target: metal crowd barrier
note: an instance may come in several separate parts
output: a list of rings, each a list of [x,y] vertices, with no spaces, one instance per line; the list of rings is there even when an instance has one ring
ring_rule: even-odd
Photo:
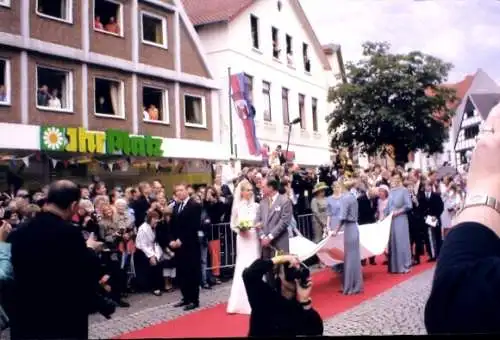
[[[208,235],[208,257],[207,270],[213,271],[218,269],[231,268],[235,267],[236,255],[236,238],[237,234],[231,230],[230,223],[219,223],[217,224],[212,224],[210,235]],[[312,214],[305,214],[296,217],[297,227],[302,235],[312,241],[313,236],[312,219]]]

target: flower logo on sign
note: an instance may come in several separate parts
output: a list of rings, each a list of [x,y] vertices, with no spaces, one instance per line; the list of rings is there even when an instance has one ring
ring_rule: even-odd
[[[45,147],[45,149],[55,151],[60,150],[64,147],[65,143],[65,138],[64,133],[61,128],[53,127],[48,127],[43,130],[42,136],[42,142]]]

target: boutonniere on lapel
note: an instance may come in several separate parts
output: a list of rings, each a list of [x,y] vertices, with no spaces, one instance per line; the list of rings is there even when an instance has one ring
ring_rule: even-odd
[[[274,211],[275,210],[277,212],[278,212],[282,209],[280,208],[282,207],[279,206],[275,207]]]

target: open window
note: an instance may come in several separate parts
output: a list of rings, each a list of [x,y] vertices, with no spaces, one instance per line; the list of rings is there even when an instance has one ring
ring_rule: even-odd
[[[113,116],[123,118],[125,117],[124,102],[124,87],[123,82],[114,80],[99,78],[95,78],[95,114],[100,115]]]
[[[251,29],[252,43],[252,47],[256,49],[259,49],[259,20],[256,16],[252,15],[250,17]]]
[[[279,42],[279,31],[277,28],[273,27],[272,28],[272,34],[273,52],[273,57],[277,59],[279,59],[281,50]]]
[[[36,13],[41,16],[46,17],[57,20],[68,22],[72,22],[72,0],[37,0],[36,5]]]
[[[9,7],[10,7],[11,3],[9,2],[12,0],[0,0],[0,6]]]
[[[318,126],[317,107],[317,100],[316,98],[312,98],[312,120],[313,130],[314,132],[318,132]]]
[[[293,38],[289,35],[287,33],[286,38],[286,46],[287,60],[287,64],[291,66],[293,65]]]
[[[306,72],[310,73],[311,69],[311,65],[309,55],[309,49],[307,44],[305,43],[303,43],[303,58],[304,68]]]
[[[271,107],[271,97],[270,95],[271,85],[269,82],[263,81],[263,85],[262,89],[264,102],[264,121],[272,122]]]
[[[200,96],[186,94],[184,97],[184,105],[185,125],[193,127],[206,127],[205,98]]]
[[[253,77],[247,74],[245,74],[245,85],[246,89],[245,89],[248,94],[248,99],[252,104],[253,102]]]
[[[145,12],[141,12],[142,32],[142,42],[146,44],[167,48],[167,23],[166,18],[151,13]]]
[[[288,98],[289,94],[289,90],[285,88],[282,88],[282,109],[283,121],[284,125],[288,125],[290,124],[289,111],[289,103]]]
[[[298,98],[299,100],[299,109],[300,125],[301,129],[305,129],[306,128],[305,105],[305,97],[303,94],[299,94]]]
[[[149,122],[160,122],[167,123],[169,122],[168,99],[168,93],[166,90],[157,88],[149,87],[144,86],[142,92],[143,114],[143,120]]]
[[[58,111],[72,111],[73,109],[72,97],[73,93],[72,74],[70,71],[42,66],[37,66],[37,102],[37,108],[42,109]]]
[[[10,65],[9,61],[4,59],[0,59],[0,105],[3,104],[9,104],[10,102]]]
[[[94,0],[94,29],[101,32],[122,36],[123,34],[123,6],[120,2],[112,0]]]

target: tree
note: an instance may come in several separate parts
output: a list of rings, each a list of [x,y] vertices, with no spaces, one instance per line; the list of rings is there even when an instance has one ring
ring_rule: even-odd
[[[360,151],[373,155],[379,152],[386,153],[389,148],[394,150],[393,156],[397,164],[407,162],[408,152],[421,150],[430,154],[441,152],[443,143],[448,137],[446,126],[454,113],[449,104],[456,101],[455,90],[442,86],[453,66],[435,57],[416,51],[405,54],[390,54],[390,45],[386,42],[365,42],[363,46],[363,58],[356,63],[346,63],[347,82],[330,89],[328,100],[335,105],[334,111],[326,118],[329,124],[328,131],[332,134],[331,147],[337,148],[357,146]]]

